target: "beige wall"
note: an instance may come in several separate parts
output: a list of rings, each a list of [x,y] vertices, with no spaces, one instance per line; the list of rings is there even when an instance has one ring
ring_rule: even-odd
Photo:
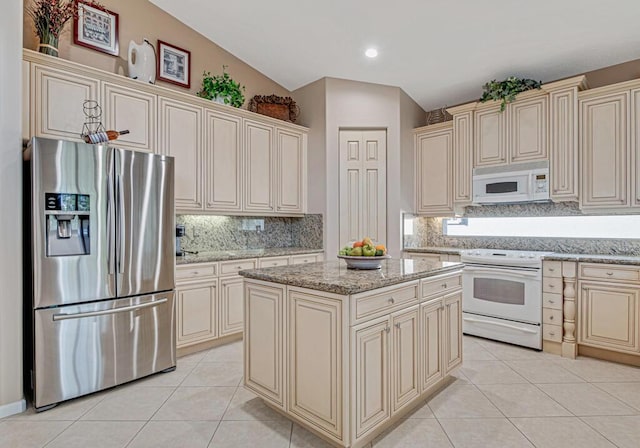
[[[0,388],[0,418],[10,414],[20,412],[24,405],[22,383],[22,308],[21,219],[21,174],[22,170],[21,109],[21,54],[20,37],[22,33],[22,0],[4,0],[2,6],[2,13],[0,17],[0,99],[0,159],[0,202],[2,209],[0,216]]]
[[[412,210],[413,187],[412,176],[405,178],[403,171],[412,166],[413,154],[412,128],[424,125],[424,111],[400,89],[396,87],[331,78],[326,78],[294,91],[296,99],[302,110],[301,123],[312,128],[323,125],[324,135],[318,133],[316,128],[310,138],[309,153],[316,151],[324,155],[316,160],[323,166],[309,165],[309,189],[315,189],[324,183],[325,187],[309,202],[315,212],[325,214],[325,248],[329,254],[337,252],[340,243],[339,238],[339,132],[343,128],[370,129],[387,129],[387,245],[392,256],[399,256],[402,242],[401,214]]]
[[[246,87],[244,109],[253,95],[265,95],[276,94],[282,96],[290,95],[289,91],[182,23],[147,0],[100,0],[104,7],[119,14],[119,33],[120,55],[116,57],[73,44],[73,21],[69,22],[60,38],[59,48],[60,52],[59,57],[114,73],[126,75],[128,70],[128,46],[131,39],[139,43],[146,37],[154,46],[159,39],[191,52],[191,92],[195,94],[201,86],[202,74],[204,70],[217,74],[222,72],[222,65],[228,65],[228,71],[232,77]],[[38,39],[33,28],[33,22],[29,16],[24,14],[23,47],[30,49],[37,50]],[[187,90],[175,85],[158,81],[159,85],[182,91]],[[29,4],[34,0],[25,0],[25,5]],[[215,18],[212,18],[212,26],[215,26]]]

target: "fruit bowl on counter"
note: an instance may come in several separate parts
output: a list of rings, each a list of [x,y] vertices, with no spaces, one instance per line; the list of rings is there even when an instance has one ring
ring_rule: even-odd
[[[367,270],[380,269],[382,265],[382,260],[392,258],[387,253],[385,245],[375,245],[368,236],[361,241],[356,241],[350,246],[344,246],[339,252],[337,258],[344,259],[349,269],[356,269]]]
[[[380,269],[382,265],[382,260],[389,259],[392,257],[390,255],[374,256],[373,257],[367,256],[354,256],[338,255],[337,258],[344,259],[347,265],[347,268],[352,269],[367,270]]]

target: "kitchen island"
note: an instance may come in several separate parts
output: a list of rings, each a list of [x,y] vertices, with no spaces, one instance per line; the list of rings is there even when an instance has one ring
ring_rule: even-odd
[[[270,406],[297,423],[337,446],[348,447],[364,446],[435,392],[448,383],[449,375],[462,361],[461,296],[461,263],[403,259],[383,260],[381,269],[368,271],[351,270],[341,261],[240,271],[245,278],[244,311],[244,385],[256,393]]]

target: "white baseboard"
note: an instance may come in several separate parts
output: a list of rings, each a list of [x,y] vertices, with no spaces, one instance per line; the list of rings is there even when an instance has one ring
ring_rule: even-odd
[[[21,400],[3,405],[0,405],[0,418],[8,417],[9,416],[23,412],[26,410],[26,399]]]

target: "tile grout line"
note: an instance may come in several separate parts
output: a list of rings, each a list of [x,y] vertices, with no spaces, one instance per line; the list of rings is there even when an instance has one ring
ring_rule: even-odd
[[[618,448],[620,448],[620,446],[615,443],[611,440],[604,434],[601,432],[595,427],[590,424],[581,417],[577,416],[578,419],[598,434],[602,436],[605,440],[609,441],[612,445]],[[593,417],[595,416],[591,416],[589,417]]]
[[[210,439],[208,446],[210,446],[213,441],[213,439],[215,435],[220,428],[224,420],[224,416],[225,416],[233,399],[238,392],[239,387],[236,387],[236,390],[235,390],[226,406],[224,411],[221,415],[220,419],[216,428]]]

